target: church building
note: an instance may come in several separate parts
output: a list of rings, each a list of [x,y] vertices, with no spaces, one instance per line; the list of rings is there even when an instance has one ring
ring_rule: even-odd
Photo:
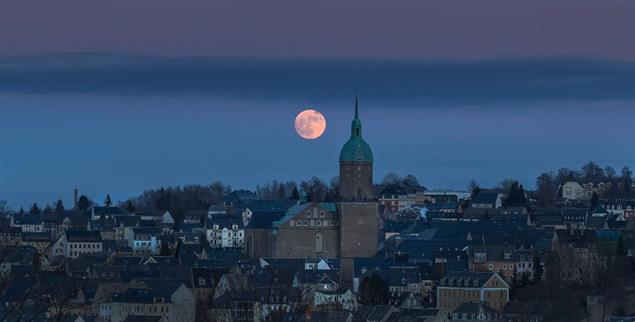
[[[342,258],[342,273],[347,275],[346,266],[352,266],[352,258],[374,256],[377,250],[379,221],[378,205],[373,194],[373,156],[370,146],[362,137],[362,124],[360,119],[358,101],[356,97],[354,118],[351,125],[351,134],[341,151],[339,159],[340,169],[340,202],[330,203],[307,202],[298,204],[290,209],[278,220],[271,224],[271,250],[266,254],[252,254],[252,256],[287,258]]]

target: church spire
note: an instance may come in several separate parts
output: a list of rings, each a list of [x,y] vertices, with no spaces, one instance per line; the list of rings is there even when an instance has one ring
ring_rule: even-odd
[[[355,102],[355,116],[352,122],[351,127],[351,138],[356,137],[360,137],[361,139],[362,133],[362,126],[361,121],[359,118],[358,97],[356,93]]]
[[[355,118],[358,118],[358,98],[357,91],[356,89],[355,102]]]

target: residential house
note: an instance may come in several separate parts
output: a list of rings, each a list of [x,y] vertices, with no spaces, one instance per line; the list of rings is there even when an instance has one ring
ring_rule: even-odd
[[[132,316],[149,316],[164,317],[168,321],[182,321],[186,322],[195,320],[195,303],[194,298],[190,290],[182,283],[158,282],[148,284],[146,288],[130,288],[120,293],[113,294],[110,301],[102,304],[104,308],[103,312],[108,312],[111,322],[122,322]]]
[[[552,246],[552,250],[556,255],[556,264],[560,273],[560,277],[563,282],[569,284],[588,285],[592,285],[603,262],[600,255],[595,231],[591,229],[557,229],[553,235]]]
[[[50,249],[50,254],[52,257],[57,256],[62,256],[72,258],[76,258],[83,254],[103,252],[103,244],[100,233],[96,231],[89,231],[69,230],[56,241],[55,241]]]
[[[496,209],[502,207],[502,199],[500,194],[495,192],[479,192],[471,201],[471,208],[490,209]]]
[[[38,250],[38,251],[43,252],[50,245],[51,241],[51,235],[47,232],[26,232],[22,234],[21,245],[26,246],[31,246]]]

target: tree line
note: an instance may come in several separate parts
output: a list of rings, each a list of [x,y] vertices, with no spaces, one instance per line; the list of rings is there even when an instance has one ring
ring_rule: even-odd
[[[536,187],[535,196],[540,206],[548,206],[553,204],[556,199],[560,187],[568,182],[574,181],[580,183],[589,183],[597,184],[602,183],[607,184],[608,188],[598,196],[598,198],[611,199],[629,198],[633,197],[632,185],[633,181],[633,171],[627,166],[623,167],[619,175],[614,168],[609,166],[603,167],[594,162],[589,162],[578,170],[566,168],[562,168],[556,171],[551,171],[540,174],[536,180]]]

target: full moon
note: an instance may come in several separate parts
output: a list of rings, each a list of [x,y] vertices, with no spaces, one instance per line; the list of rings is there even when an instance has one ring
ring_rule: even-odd
[[[326,128],[326,119],[321,113],[316,110],[312,109],[306,109],[298,114],[295,119],[295,130],[302,138],[307,139],[316,139],[320,137],[324,132]]]

